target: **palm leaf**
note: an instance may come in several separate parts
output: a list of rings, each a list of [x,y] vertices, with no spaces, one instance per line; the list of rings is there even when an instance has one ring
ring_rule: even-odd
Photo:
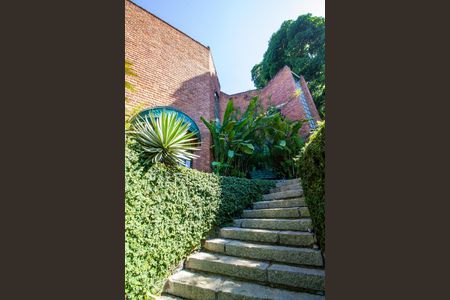
[[[162,162],[170,165],[181,164],[186,160],[197,158],[199,156],[192,152],[199,150],[199,144],[195,133],[189,131],[189,124],[185,123],[183,119],[179,118],[176,113],[168,112],[163,110],[159,116],[155,116],[152,112],[144,118],[140,116],[134,124],[132,132],[139,143],[143,152],[147,156],[146,160],[153,163],[158,162]]]

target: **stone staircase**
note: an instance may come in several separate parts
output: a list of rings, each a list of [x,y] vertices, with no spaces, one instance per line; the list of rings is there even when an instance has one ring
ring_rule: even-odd
[[[285,180],[277,183],[275,188],[263,197],[263,201],[254,203],[252,210],[244,210],[241,219],[235,219],[232,227],[220,228],[220,238],[206,240],[201,251],[194,253],[187,258],[183,269],[170,277],[166,283],[163,295],[158,299],[227,300],[273,299],[282,300],[314,300],[325,299],[324,292],[325,275],[323,258],[315,243],[315,238],[311,231],[312,225],[308,209],[304,201],[302,189],[298,180]]]

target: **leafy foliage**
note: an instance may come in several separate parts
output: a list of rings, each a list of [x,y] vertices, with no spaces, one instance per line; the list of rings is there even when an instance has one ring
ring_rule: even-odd
[[[262,124],[261,128],[258,128],[255,133],[256,147],[255,155],[253,155],[249,158],[251,166],[255,169],[263,169],[273,170],[279,178],[298,178],[298,165],[295,160],[297,155],[304,145],[304,140],[300,137],[299,132],[304,122],[302,121],[292,121],[285,117],[276,108],[269,107],[266,114],[272,117]]]
[[[252,203],[262,198],[262,194],[268,193],[275,185],[273,181],[267,180],[251,180],[242,178],[221,176],[219,180],[221,192],[221,199],[219,207],[219,213],[216,215],[215,224],[220,225],[228,223],[235,217],[240,215],[243,209],[250,207]]]
[[[225,177],[220,177],[214,174],[205,173],[183,167],[168,167],[159,163],[144,168],[137,142],[128,135],[126,139],[125,160],[125,293],[127,299],[151,299],[150,295],[159,293],[165,280],[176,266],[195,249],[199,248],[201,240],[214,226],[230,222],[232,217],[240,214],[243,208],[260,199],[262,194],[268,191],[274,184],[269,181],[255,181],[241,178]]]
[[[294,73],[304,76],[308,84],[315,103],[319,111],[323,116],[325,112],[325,19],[322,17],[315,17],[310,14],[306,14],[298,17],[296,21],[290,20],[283,22],[279,30],[273,34],[269,42],[268,48],[264,54],[262,62],[254,66],[251,72],[253,82],[257,88],[262,88],[275,76],[278,71],[286,65],[289,66]]]
[[[311,135],[310,139],[300,154],[299,163],[300,175],[305,196],[305,200],[310,211],[313,224],[319,244],[322,250],[325,251],[325,185],[325,121],[319,123],[319,128]]]
[[[245,157],[253,153],[254,147],[250,136],[255,129],[261,117],[257,116],[256,106],[257,98],[253,98],[250,102],[246,111],[241,117],[238,117],[238,113],[231,100],[228,103],[223,118],[222,125],[218,120],[206,121],[202,116],[201,119],[211,133],[213,143],[212,147],[215,161],[212,164],[213,169],[219,174],[245,177]]]
[[[159,116],[155,116],[151,111],[147,117],[139,117],[133,124],[133,133],[140,144],[143,152],[147,158],[147,162],[155,163],[160,162],[170,165],[183,164],[184,161],[199,157],[190,151],[199,151],[199,144],[195,132],[189,132],[189,124],[185,122],[174,113],[163,110]]]
[[[128,132],[131,128],[132,123],[131,121],[134,116],[141,110],[142,106],[139,105],[134,107],[131,107],[128,105],[130,100],[125,97],[125,132]],[[125,90],[129,92],[134,92],[135,88],[134,87],[127,79],[127,78],[136,77],[137,75],[132,69],[132,64],[129,62],[125,61]]]
[[[245,112],[241,114],[233,105],[233,101],[229,100],[221,123],[217,120],[207,121],[201,118],[204,123],[211,133],[213,154],[215,160],[212,164],[213,169],[217,174],[244,177],[251,171],[258,169],[270,169],[276,171],[280,177],[296,177],[297,166],[294,162],[294,157],[301,149],[303,142],[298,133],[304,121],[292,121],[284,117],[277,108],[270,107],[265,111],[259,103],[258,97],[254,97],[250,102]]]
[[[130,62],[126,61],[125,62],[125,77],[129,76],[132,77],[137,76],[135,72],[132,69],[132,65]],[[130,91],[134,91],[134,87],[130,82],[125,79],[125,89]]]

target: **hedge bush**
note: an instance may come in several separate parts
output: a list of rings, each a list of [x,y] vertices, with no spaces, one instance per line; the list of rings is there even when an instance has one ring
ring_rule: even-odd
[[[223,177],[182,167],[169,168],[159,163],[149,167],[143,166],[133,141],[128,138],[126,142],[125,175],[125,291],[126,299],[151,299],[150,294],[157,294],[161,291],[164,280],[170,275],[172,270],[188,255],[194,250],[200,247],[201,239],[216,225],[220,225],[228,222],[254,201],[260,200],[261,195],[273,187],[273,183],[261,180],[257,181],[241,178]]]
[[[303,149],[299,159],[299,169],[306,202],[310,211],[311,217],[318,242],[322,250],[325,251],[325,196],[324,192],[325,176],[325,122],[321,122],[318,129],[311,135],[310,139]]]

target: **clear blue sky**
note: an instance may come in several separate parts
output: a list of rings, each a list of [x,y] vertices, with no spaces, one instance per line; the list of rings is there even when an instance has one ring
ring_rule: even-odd
[[[325,0],[131,0],[134,2],[195,39],[205,45],[210,46],[221,86],[222,91],[229,94],[249,90],[255,88],[251,79],[251,70],[253,66],[261,61],[271,35],[278,29],[283,21],[290,19],[296,19],[299,15],[310,13],[316,16],[325,16]]]

